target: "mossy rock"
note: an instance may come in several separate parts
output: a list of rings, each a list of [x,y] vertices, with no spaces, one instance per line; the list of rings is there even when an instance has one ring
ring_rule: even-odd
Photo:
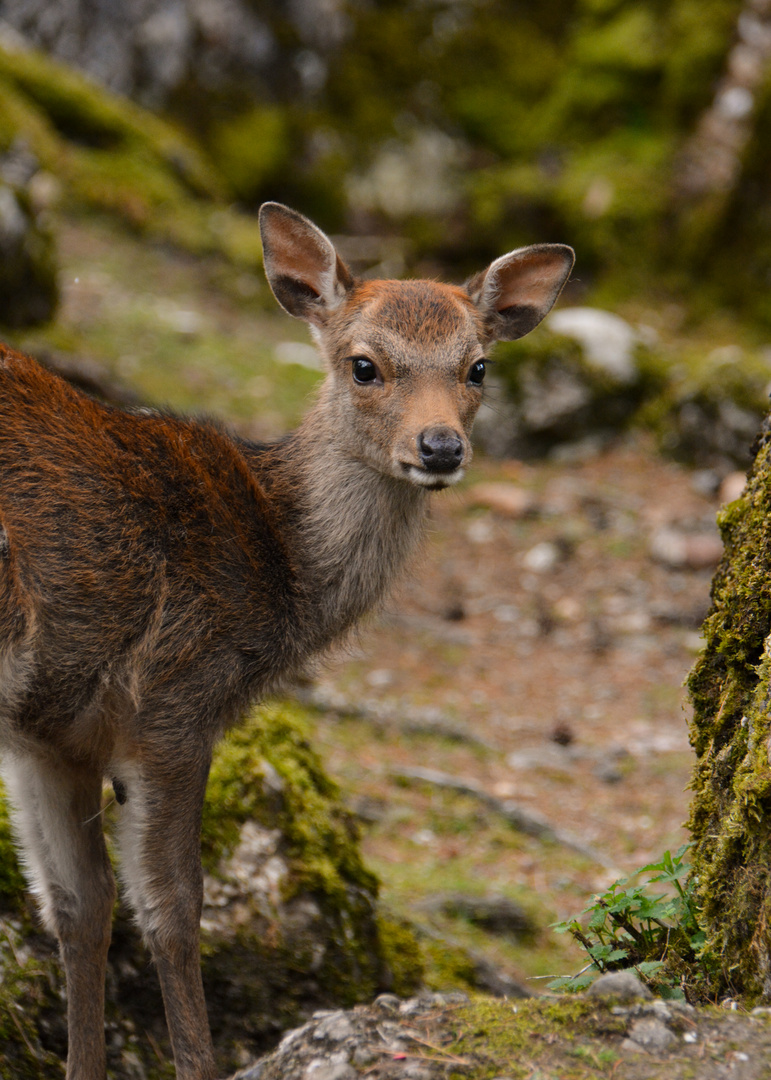
[[[553,333],[547,327],[541,327],[522,341],[501,344],[496,348],[494,373],[507,401],[494,400],[488,424],[484,414],[477,430],[483,448],[499,456],[537,457],[562,444],[609,435],[623,430],[631,423],[642,403],[663,387],[661,372],[641,360],[645,349],[635,346],[629,378],[621,379],[589,360],[583,348],[576,340]]]
[[[722,974],[721,990],[746,996],[749,1001],[771,999],[771,712],[771,466],[771,425],[765,421],[744,495],[721,511],[719,521],[726,549],[712,585],[713,607],[704,625],[705,647],[688,680],[694,712],[690,736],[698,758],[692,783],[694,793],[689,824],[693,836],[692,871],[707,937],[705,956]]]
[[[751,459],[751,448],[757,431],[767,410],[771,373],[771,365],[763,355],[735,346],[726,346],[707,351],[691,347],[681,350],[673,361],[652,349],[644,354],[643,363],[650,373],[649,384],[658,389],[645,400],[635,418],[635,424],[652,432],[659,446],[664,452],[685,463],[716,467],[722,471],[737,466],[746,469]]]
[[[0,153],[7,151],[17,140],[23,139],[44,169],[54,175],[62,186],[65,205],[110,213],[134,229],[199,254],[219,253],[238,265],[253,267],[261,262],[261,250],[257,221],[227,206],[228,185],[194,140],[170,123],[32,49],[10,49],[0,44]]]
[[[725,471],[749,465],[752,440],[767,410],[771,373],[771,364],[762,353],[732,345],[708,350],[690,345],[674,353],[662,345],[644,343],[639,337],[629,353],[629,375],[622,379],[593,362],[581,343],[550,331],[547,323],[523,340],[496,346],[493,373],[498,390],[488,415],[483,408],[475,428],[481,446],[495,456],[539,457],[562,445],[588,439],[597,441],[633,428],[649,431],[663,452],[681,462]]]
[[[204,979],[207,983],[216,1044],[224,1044],[236,1023],[257,1040],[286,1027],[295,1017],[331,1002],[348,1005],[374,996],[381,988],[416,986],[420,975],[419,948],[407,929],[380,922],[376,906],[378,883],[361,861],[356,828],[310,744],[307,717],[299,707],[283,704],[260,709],[228,736],[218,748],[210,777],[203,833],[204,862],[208,872],[203,922]]]

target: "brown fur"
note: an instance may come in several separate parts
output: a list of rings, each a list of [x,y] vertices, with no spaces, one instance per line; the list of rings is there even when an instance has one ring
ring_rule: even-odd
[[[211,1080],[214,1067],[198,960],[198,930],[202,893],[199,841],[201,811],[213,743],[246,706],[294,674],[380,600],[419,539],[428,491],[458,480],[470,458],[469,433],[482,393],[468,374],[504,315],[495,308],[496,284],[473,299],[466,290],[427,282],[354,282],[324,234],[295,212],[269,203],[262,214],[266,271],[281,304],[313,325],[329,370],[317,403],[297,432],[269,447],[240,442],[212,423],[145,411],[125,412],[92,401],[26,357],[0,348],[0,746],[23,856],[47,926],[59,937],[68,986],[69,1080],[103,1080],[105,1067],[103,1004],[105,965],[115,890],[99,818],[102,778],[113,778],[121,800],[118,836],[123,884],[158,967],[178,1075],[183,1080]],[[568,249],[554,248],[550,257],[559,267],[550,290],[555,298],[573,262]],[[374,362],[379,379],[363,385],[352,378],[356,355]],[[517,252],[516,271],[529,260]]]

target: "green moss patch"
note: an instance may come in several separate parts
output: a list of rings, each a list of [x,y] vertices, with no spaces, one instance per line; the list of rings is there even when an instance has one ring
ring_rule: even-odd
[[[534,1000],[516,1004],[488,998],[478,998],[454,1011],[453,1020],[456,1038],[445,1050],[468,1062],[473,1062],[471,1073],[476,1080],[490,1080],[504,1074],[518,1080],[536,1076],[552,1076],[552,1068],[558,1068],[561,1080],[580,1080],[613,1075],[619,1056],[616,1048],[607,1041],[609,1036],[621,1037],[625,1034],[627,1021],[584,997],[557,1000]],[[459,1070],[450,1076],[469,1076],[469,1069]]]

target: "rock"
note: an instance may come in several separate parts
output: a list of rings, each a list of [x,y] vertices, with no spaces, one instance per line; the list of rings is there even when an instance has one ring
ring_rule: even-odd
[[[93,8],[84,0],[75,0],[63,7],[43,2],[30,7],[24,0],[8,0],[3,5],[3,20],[38,48],[74,66],[115,91],[154,108],[162,107],[183,86],[201,91],[224,90],[235,85],[257,89],[261,80],[270,75],[277,60],[274,31],[268,20],[243,0],[146,0],[142,3]],[[301,5],[290,5],[283,18],[294,25],[298,50],[320,45],[316,38],[336,39],[344,29],[335,0],[307,0]],[[288,55],[283,53],[284,66],[293,67]]]
[[[747,477],[746,472],[740,471],[735,471],[730,473],[725,477],[720,485],[718,492],[718,496],[721,506],[730,503],[741,497],[745,489],[747,481]]]
[[[489,482],[476,484],[468,491],[467,499],[469,506],[480,506],[485,507],[504,517],[519,518],[526,516],[534,510],[536,505],[535,495],[528,490],[508,482]]]
[[[637,1050],[641,1048],[652,1054],[661,1053],[667,1051],[677,1043],[676,1037],[661,1020],[654,1018],[642,1018],[634,1021],[630,1029],[629,1035],[622,1045],[624,1048]]]
[[[711,532],[688,533],[671,527],[665,527],[656,531],[650,542],[650,553],[654,559],[671,567],[682,567],[690,569],[706,569],[718,565],[723,553],[723,543],[717,531]]]
[[[654,996],[633,971],[627,970],[603,974],[583,992],[589,997],[604,1000],[615,1000],[621,1002],[630,1002],[640,998],[650,1001]]]
[[[344,1011],[339,1010],[324,1018],[314,1032],[313,1038],[319,1040],[323,1039],[333,1042],[340,1042],[353,1035],[354,1030],[350,1021]]]
[[[537,544],[526,552],[522,559],[522,564],[526,569],[537,572],[545,572],[553,568],[560,561],[561,553],[557,545],[548,541],[544,541]]]
[[[632,327],[621,317],[610,312],[588,307],[561,308],[551,313],[546,320],[547,327],[554,333],[572,338],[581,344],[587,361],[620,383],[629,383],[634,381],[637,375],[633,354],[638,338]]]
[[[387,1013],[392,1013],[397,1011],[401,1004],[400,1000],[396,995],[388,993],[378,995],[373,1004],[375,1008]]]
[[[350,1064],[348,1058],[343,1055],[334,1055],[327,1059],[315,1059],[309,1062],[303,1074],[303,1080],[356,1080],[358,1073]]]
[[[419,904],[420,910],[441,912],[452,917],[457,917],[465,919],[490,933],[512,937],[519,940],[533,937],[537,930],[537,926],[531,914],[515,901],[503,896],[477,897],[459,893],[450,893],[432,897]]]

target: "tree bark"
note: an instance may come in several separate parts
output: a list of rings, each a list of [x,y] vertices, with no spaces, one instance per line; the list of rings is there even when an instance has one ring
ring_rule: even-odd
[[[689,824],[693,835],[693,872],[707,936],[705,958],[716,962],[724,975],[721,989],[750,998],[771,1000],[771,420],[767,418],[754,449],[755,455],[744,494],[722,511],[719,520],[726,548],[713,583],[713,606],[704,626],[706,645],[688,680],[694,711],[690,738],[698,756],[692,785],[694,793]]]

